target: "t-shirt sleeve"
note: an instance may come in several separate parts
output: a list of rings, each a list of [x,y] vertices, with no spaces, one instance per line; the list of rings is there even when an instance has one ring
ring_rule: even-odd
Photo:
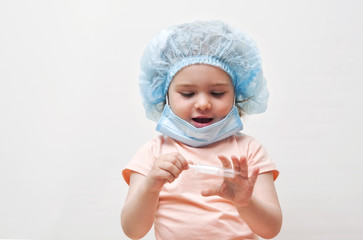
[[[260,143],[255,140],[251,138],[251,140],[249,143],[248,154],[248,158],[249,166],[253,167],[257,167],[260,169],[260,173],[272,172],[274,180],[276,180],[279,175],[279,171],[278,171],[274,162],[273,162],[268,154],[266,149]]]
[[[152,167],[155,160],[155,149],[156,145],[155,140],[148,142],[139,149],[131,160],[122,171],[122,175],[126,183],[129,184],[130,178],[130,176],[132,172],[136,172],[138,173],[146,176],[149,172]]]

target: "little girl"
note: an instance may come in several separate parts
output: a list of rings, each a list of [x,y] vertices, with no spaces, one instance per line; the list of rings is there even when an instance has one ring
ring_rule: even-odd
[[[274,184],[279,173],[262,145],[252,138],[240,132],[243,127],[240,117],[245,114],[262,113],[267,107],[268,92],[262,70],[260,56],[255,43],[242,32],[218,21],[199,21],[171,27],[161,32],[150,42],[145,51],[141,63],[140,88],[147,117],[157,122],[157,130],[163,134],[153,139],[140,148],[132,160],[122,172],[125,180],[129,185],[129,191],[122,210],[121,219],[123,231],[129,238],[138,239],[144,237],[154,223],[156,239],[183,239],[244,239],[273,238],[279,233],[282,222],[282,214]],[[233,170],[234,175],[216,176],[198,173],[188,166],[198,164],[205,164]]]

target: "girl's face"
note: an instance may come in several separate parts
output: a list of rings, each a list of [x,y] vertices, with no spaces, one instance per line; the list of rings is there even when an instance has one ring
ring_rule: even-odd
[[[234,104],[234,90],[232,82],[228,74],[220,68],[214,66],[203,64],[194,64],[181,69],[174,77],[169,87],[168,94],[169,105],[174,113],[179,117],[198,128],[204,127],[221,120],[230,112]]]

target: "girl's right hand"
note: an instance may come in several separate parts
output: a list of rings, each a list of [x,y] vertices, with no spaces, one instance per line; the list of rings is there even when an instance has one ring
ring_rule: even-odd
[[[163,155],[159,156],[155,161],[153,166],[146,178],[147,186],[148,184],[148,189],[152,192],[159,192],[163,186],[167,182],[172,183],[179,176],[181,172],[188,169],[188,163],[183,156],[178,153],[170,153]]]

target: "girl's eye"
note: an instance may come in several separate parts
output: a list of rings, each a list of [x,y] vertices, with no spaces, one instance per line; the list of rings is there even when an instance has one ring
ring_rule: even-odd
[[[192,92],[181,92],[180,94],[184,97],[191,97],[195,94]]]
[[[211,92],[212,95],[216,97],[220,97],[224,95],[226,93],[224,92]]]

